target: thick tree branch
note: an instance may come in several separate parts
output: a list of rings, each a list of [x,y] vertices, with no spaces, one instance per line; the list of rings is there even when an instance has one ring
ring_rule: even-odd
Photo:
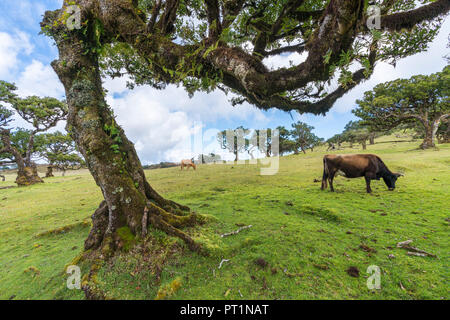
[[[205,0],[207,14],[209,29],[209,38],[212,39],[217,39],[221,32],[222,32],[222,28],[220,18],[220,10],[218,0]]]
[[[381,17],[381,27],[387,29],[391,31],[399,31],[403,29],[411,29],[420,22],[427,21],[431,20],[441,15],[447,14],[450,9],[450,0],[438,0],[432,3],[413,10],[393,14],[389,15],[385,15]]]

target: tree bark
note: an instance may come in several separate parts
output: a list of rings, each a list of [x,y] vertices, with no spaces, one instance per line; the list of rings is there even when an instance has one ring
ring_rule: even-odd
[[[362,141],[361,143],[363,151],[364,150],[368,149],[367,148],[367,146],[366,141]]]
[[[46,178],[53,177],[54,177],[53,172],[53,165],[52,167],[51,165],[47,167]]]
[[[374,139],[375,141],[375,134],[371,134],[369,137],[369,143],[370,145],[374,145],[375,144]]]
[[[98,63],[98,57],[94,50],[86,52],[82,44],[89,40],[80,32],[73,32],[70,37],[62,36],[66,31],[63,26],[55,25],[60,11],[46,12],[43,25],[50,26],[59,50],[59,59],[52,62],[52,66],[63,84],[65,89],[69,109],[66,130],[70,133],[86,161],[88,168],[102,192],[104,200],[92,216],[93,226],[84,246],[85,250],[97,248],[103,257],[108,257],[122,247],[123,241],[117,231],[121,228],[126,228],[136,236],[146,236],[149,223],[171,235],[179,237],[187,243],[190,249],[199,251],[200,247],[186,234],[176,228],[197,223],[199,218],[194,214],[189,212],[189,208],[163,198],[147,182],[142,166],[132,142],[128,140],[120,126],[116,123],[113,112],[106,103]]]
[[[436,135],[440,121],[434,121],[430,124],[431,123],[427,120],[426,119],[423,123],[425,130],[424,129],[425,135],[424,139],[420,147],[422,149],[426,149],[433,148],[435,147]]]

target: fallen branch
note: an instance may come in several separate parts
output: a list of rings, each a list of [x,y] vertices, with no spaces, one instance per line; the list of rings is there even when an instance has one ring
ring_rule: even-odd
[[[400,248],[402,248],[408,250],[407,255],[413,256],[417,256],[424,257],[428,256],[436,258],[437,257],[435,254],[429,253],[425,251],[409,245],[414,241],[410,240],[407,240],[402,242],[397,243],[397,247]]]
[[[222,234],[221,237],[224,237],[237,234],[238,233],[245,229],[251,228],[253,226],[251,225],[247,225],[249,226],[244,226],[235,231],[228,233]]]

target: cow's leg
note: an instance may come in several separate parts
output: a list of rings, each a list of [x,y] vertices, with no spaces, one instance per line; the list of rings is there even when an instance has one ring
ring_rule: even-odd
[[[334,192],[333,182],[336,172],[335,170],[334,172],[330,172],[328,180],[330,185],[330,188],[331,192]]]
[[[372,191],[370,184],[372,179],[374,178],[373,175],[374,174],[366,173],[365,176],[366,185],[366,189],[367,193],[371,193]]]
[[[322,181],[321,190],[325,190],[327,188],[327,184],[328,174],[329,173],[328,168],[326,157],[324,157],[323,160],[323,168],[324,166],[323,172],[323,176]]]
[[[322,181],[321,190],[325,190],[327,187],[327,183],[328,175],[325,169],[324,169]]]

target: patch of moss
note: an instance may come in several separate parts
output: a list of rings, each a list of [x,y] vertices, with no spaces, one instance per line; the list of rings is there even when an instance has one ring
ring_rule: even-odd
[[[39,268],[38,270],[35,266],[31,266],[27,268],[24,271],[24,273],[28,273],[32,274],[33,277],[40,275],[40,273]]]
[[[124,251],[128,251],[134,246],[136,242],[136,238],[129,228],[129,227],[126,226],[121,228],[117,229],[117,234],[120,239],[122,243],[122,248]]]
[[[311,205],[302,205],[299,211],[303,214],[306,214],[319,217],[328,221],[336,222],[340,222],[342,220],[341,219],[336,213],[333,209],[324,208],[309,206]]]
[[[156,296],[155,300],[161,300],[169,298],[175,294],[181,287],[182,283],[180,278],[175,278],[172,282],[161,287],[159,289]]]

